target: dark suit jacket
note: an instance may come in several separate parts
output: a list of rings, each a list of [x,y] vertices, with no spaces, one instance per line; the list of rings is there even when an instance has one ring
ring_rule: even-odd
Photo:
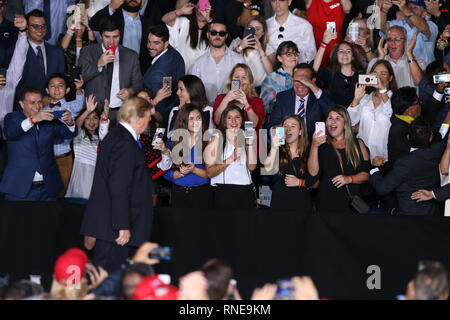
[[[81,228],[81,234],[97,238],[106,241],[114,242],[118,235],[118,230],[131,230],[131,237],[129,246],[137,247],[150,239],[153,213],[152,203],[153,185],[146,164],[143,152],[139,148],[136,141],[128,130],[120,124],[116,124],[100,144],[90,198],[86,208]]]
[[[34,86],[41,90],[41,94],[46,94],[45,90],[47,81],[47,77],[55,73],[59,73],[66,74],[66,67],[63,50],[61,48],[45,43],[47,70],[47,74],[45,74],[45,70],[40,65],[36,54],[30,45],[29,47],[26,60],[23,71],[22,77],[16,89],[16,108],[17,104],[18,98],[22,90],[27,86]]]
[[[309,94],[306,110],[306,124],[308,136],[308,141],[311,142],[313,134],[315,130],[315,122],[322,122],[324,121],[329,109],[333,106],[333,101],[327,92],[323,90],[320,99],[316,99],[315,95],[311,91]],[[285,116],[295,114],[295,105],[296,95],[293,88],[277,94],[277,99],[270,117],[269,128],[276,125],[280,124]]]
[[[450,198],[450,184],[447,184],[443,186],[435,189],[433,191],[437,201],[441,202],[445,201]]]
[[[172,77],[172,93],[171,97],[164,99],[156,106],[156,110],[162,113],[167,118],[168,114],[172,108],[176,105],[177,99],[176,93],[178,85],[178,80],[185,75],[185,65],[182,57],[177,50],[169,46],[167,52],[160,56],[156,62],[150,66],[150,68],[145,73],[143,78],[145,87],[149,89],[152,97],[154,97],[163,84],[163,77]]]
[[[385,165],[385,170],[388,171],[392,169],[396,161],[403,156],[409,154],[410,148],[410,144],[407,138],[408,133],[410,125],[404,121],[399,119],[394,115],[391,119],[391,126],[389,131],[388,140],[388,161]]]
[[[431,147],[419,149],[409,153],[396,161],[392,169],[384,178],[379,171],[370,176],[370,181],[379,195],[385,195],[390,192],[395,191],[398,203],[398,214],[431,216],[440,214],[436,201],[427,201],[418,203],[411,199],[411,194],[420,189],[432,190],[440,185],[440,177],[438,168],[440,159],[445,148],[446,142],[434,143]]]
[[[107,72],[105,66],[100,73],[97,66],[100,57],[103,53],[101,42],[100,44],[95,44],[82,48],[79,59],[79,63],[82,69],[82,75],[85,82],[85,96],[92,94],[96,95],[96,100],[99,104],[98,107],[101,111],[103,108],[103,101],[110,98],[110,92],[108,92],[109,87],[107,81]],[[120,89],[127,88],[132,88],[135,92],[142,89],[142,76],[139,65],[138,57],[136,52],[132,50],[119,45],[119,81]]]
[[[62,123],[56,120],[51,122],[45,121],[38,124],[39,130],[34,125],[29,131],[24,132],[21,126],[21,122],[27,117],[21,112],[13,112],[6,115],[4,122],[4,130],[7,141],[8,155],[8,160],[4,174],[0,184],[0,192],[6,193],[20,197],[25,197],[29,191],[36,171],[42,174],[44,179],[44,186],[51,197],[55,196],[60,192],[63,187],[58,168],[55,161],[54,150],[54,144],[56,139],[71,139],[76,136],[76,131],[73,133]]]
[[[101,22],[105,19],[111,18],[116,19],[119,23],[121,27],[121,34],[120,45],[123,41],[125,20],[124,20],[122,8],[116,10],[112,16],[109,15],[109,5],[99,11],[90,19],[89,24],[92,30],[96,31],[100,31],[101,26]],[[144,73],[147,69],[149,65],[149,61],[147,47],[148,28],[151,26],[150,20],[144,16],[140,16],[140,19],[142,27],[142,32],[139,57],[141,73]]]

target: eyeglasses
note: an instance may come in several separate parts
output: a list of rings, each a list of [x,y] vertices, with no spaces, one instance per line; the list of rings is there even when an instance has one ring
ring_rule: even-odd
[[[289,58],[291,57],[295,57],[293,56],[298,57],[299,55],[299,53],[297,52],[288,52],[280,54],[281,56],[285,56]]]
[[[37,30],[39,29],[43,30],[47,28],[46,24],[38,25],[39,24],[34,24],[29,26],[32,27],[32,28]]]
[[[226,31],[221,31],[211,30],[210,32],[211,36],[214,36],[219,35],[220,37],[224,37],[228,34],[227,33]]]
[[[397,37],[395,38],[387,38],[387,42],[400,41],[404,40],[406,39],[401,37]]]

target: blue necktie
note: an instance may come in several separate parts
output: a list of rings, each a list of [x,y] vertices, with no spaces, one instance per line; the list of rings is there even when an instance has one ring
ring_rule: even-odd
[[[142,150],[142,149],[143,148],[141,143],[138,137],[137,139],[137,143],[139,148]]]
[[[305,113],[305,109],[304,104],[305,100],[299,97],[299,104],[297,109],[296,110],[296,114],[302,118],[304,117]]]
[[[50,0],[44,0],[43,9],[43,11],[47,18],[46,21],[47,29],[45,39],[46,41],[50,39],[51,37],[52,32],[51,27],[51,13],[50,4]]]

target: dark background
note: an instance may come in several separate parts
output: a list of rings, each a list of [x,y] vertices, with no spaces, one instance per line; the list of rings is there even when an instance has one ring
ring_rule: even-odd
[[[159,208],[155,213],[152,239],[160,244],[174,247],[174,261],[162,263],[156,267],[157,272],[171,274],[173,284],[177,285],[179,276],[200,268],[209,258],[219,257],[232,266],[242,296],[248,299],[254,287],[295,275],[310,275],[318,288],[321,298],[338,299],[392,299],[405,292],[407,282],[414,276],[419,260],[438,260],[450,270],[450,219],[434,217],[334,214],[303,215],[293,212],[276,212],[264,210],[226,212],[183,209]],[[12,202],[2,201],[0,205],[0,275],[9,274],[11,279],[27,278],[29,274],[42,275],[45,287],[50,287],[52,268],[57,256],[69,248],[83,245],[79,232],[84,206],[66,203],[36,202]],[[369,276],[366,272],[369,265],[378,265],[381,270],[381,290],[369,290],[365,284]]]

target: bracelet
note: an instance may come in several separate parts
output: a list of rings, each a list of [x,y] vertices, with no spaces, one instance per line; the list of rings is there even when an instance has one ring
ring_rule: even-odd
[[[407,63],[413,63],[411,62],[416,61],[414,57],[410,60],[411,59],[406,60],[409,62]]]
[[[178,17],[182,15],[178,14],[178,10],[174,10],[174,12],[177,18]]]
[[[35,125],[37,123],[31,118],[33,117],[29,117],[29,120],[32,125]]]
[[[102,116],[101,121],[105,122],[108,121],[108,118],[103,117]]]
[[[305,180],[303,179],[299,179],[299,187],[304,187],[305,185]]]
[[[325,49],[328,47],[322,43],[321,42],[320,47]]]
[[[245,108],[246,113],[247,112],[251,110],[252,108],[252,107],[250,104],[249,106]]]
[[[244,8],[249,9],[250,9],[251,5],[252,7],[252,2],[250,1],[248,2],[243,2],[243,4]]]
[[[237,52],[240,52],[238,53],[242,52],[242,48],[239,43],[238,46],[236,48]]]
[[[330,44],[328,43],[327,43],[323,41],[322,41],[320,46],[324,46],[325,48]]]
[[[354,183],[354,179],[353,176],[350,176],[351,180],[352,185]]]

